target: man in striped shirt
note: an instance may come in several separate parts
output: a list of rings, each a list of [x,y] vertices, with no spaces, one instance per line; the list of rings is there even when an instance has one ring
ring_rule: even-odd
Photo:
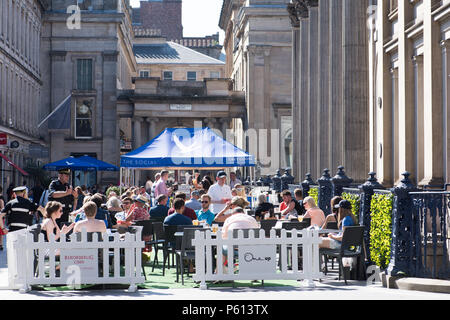
[[[27,199],[26,187],[16,187],[13,191],[16,197],[12,200],[7,203],[4,208],[0,214],[0,225],[1,229],[5,231],[3,221],[3,217],[7,217],[8,228],[8,232],[16,231],[22,229],[26,228],[32,225],[33,219],[33,213],[36,211],[40,211],[43,215],[45,211],[43,207],[36,204]]]

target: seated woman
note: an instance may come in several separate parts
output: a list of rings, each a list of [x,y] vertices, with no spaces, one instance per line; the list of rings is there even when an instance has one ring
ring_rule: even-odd
[[[223,210],[217,214],[215,219],[214,222],[225,222],[225,220],[229,217],[230,217],[231,213],[230,209],[233,210],[237,208],[239,208],[243,209],[249,205],[248,201],[241,197],[233,197],[227,204]],[[228,214],[225,213],[229,212],[228,213]]]
[[[311,197],[306,197],[303,201],[304,206],[307,211],[303,218],[311,218],[311,226],[316,226],[320,227],[324,224],[325,220],[325,215],[323,211],[316,205],[315,200]]]
[[[45,212],[44,219],[41,225],[41,232],[44,236],[45,241],[48,242],[51,234],[54,234],[55,241],[59,239],[62,233],[64,235],[70,232],[75,225],[73,222],[70,226],[64,225],[61,230],[55,220],[60,218],[63,212],[62,208],[62,204],[56,201],[49,201],[45,208]]]
[[[343,200],[338,203],[339,208],[338,213],[338,228],[342,231],[337,234],[328,234],[328,238],[324,238],[322,242],[319,246],[321,248],[340,249],[343,235],[344,228],[348,226],[352,226],[356,225],[355,217],[352,212],[352,207],[351,203],[347,200]]]
[[[342,197],[338,196],[336,196],[331,199],[331,207],[332,213],[326,217],[325,221],[321,227],[322,229],[326,229],[328,223],[331,222],[337,222],[338,217],[339,203],[343,200]]]
[[[258,201],[257,206],[255,210],[255,217],[261,219],[259,220],[263,220],[266,213],[272,213],[274,219],[276,219],[273,212],[274,212],[274,207],[272,203],[268,202],[267,202],[265,194],[260,194],[258,197]]]
[[[90,201],[83,205],[83,210],[86,216],[86,220],[83,220],[76,223],[74,227],[74,233],[81,232],[83,228],[88,232],[95,232],[106,233],[106,227],[105,222],[101,220],[95,219],[97,212],[97,206],[94,202]]]

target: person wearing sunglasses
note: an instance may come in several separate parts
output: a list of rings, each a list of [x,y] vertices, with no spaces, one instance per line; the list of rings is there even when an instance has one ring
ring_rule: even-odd
[[[210,210],[209,211],[209,207],[211,203],[211,197],[207,194],[205,194],[201,196],[201,204],[202,208],[201,209],[196,211],[198,221],[206,221],[207,225],[212,225],[213,221],[214,221],[215,217],[214,213]]]

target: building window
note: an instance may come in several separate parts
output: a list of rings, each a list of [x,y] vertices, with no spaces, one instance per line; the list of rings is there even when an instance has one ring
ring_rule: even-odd
[[[81,99],[76,101],[75,124],[75,138],[92,138],[92,119],[94,100],[92,99]]]
[[[211,71],[210,74],[210,78],[220,78],[220,72],[218,71]]]
[[[171,81],[172,79],[172,71],[164,71],[163,74],[163,80],[167,80]]]
[[[197,79],[197,73],[194,71],[188,71],[187,74],[187,80],[190,81],[196,81]]]
[[[150,76],[150,71],[146,70],[141,70],[140,73],[140,77],[143,78],[149,78]]]
[[[77,89],[80,90],[92,90],[93,88],[92,66],[92,59],[78,59],[77,62]]]

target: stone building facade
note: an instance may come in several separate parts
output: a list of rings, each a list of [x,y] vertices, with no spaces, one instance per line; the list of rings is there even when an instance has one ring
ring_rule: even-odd
[[[158,36],[167,40],[172,41],[212,57],[216,59],[220,59],[222,51],[222,47],[219,43],[219,33],[203,37],[184,37],[183,33],[182,16],[182,0],[141,0],[139,8],[132,8],[132,19],[136,37]]]
[[[303,180],[306,173],[311,173],[313,178],[317,179],[322,175],[323,169],[327,168],[333,171],[340,165],[344,165],[347,175],[359,183],[366,179],[369,168],[369,160],[368,91],[368,34],[366,24],[366,12],[369,4],[369,0],[293,0],[288,7],[292,29],[292,92],[293,118],[294,174],[299,181]]]
[[[226,54],[226,77],[233,79],[235,91],[241,91],[245,93],[246,101],[246,113],[244,118],[234,120],[233,125],[236,135],[234,143],[241,148],[250,152],[256,157],[259,162],[256,169],[257,176],[272,175],[281,167],[292,167],[292,150],[291,79],[292,74],[291,67],[292,46],[291,27],[288,13],[286,9],[289,0],[224,0],[221,13],[219,25],[225,32],[224,46]]]
[[[46,142],[41,138],[37,128],[40,118],[43,114],[39,102],[42,96],[43,73],[40,56],[40,48],[43,16],[47,5],[46,1],[34,0],[1,0],[0,5],[0,132],[7,135],[6,144],[0,146],[0,152],[6,156],[19,167],[24,168],[33,162],[37,164],[45,160],[46,156]],[[0,186],[6,189],[10,183],[21,184],[26,178],[18,171],[1,159],[1,177]]]
[[[41,131],[48,132],[48,141],[51,148],[49,161],[55,161],[72,155],[76,156],[87,154],[118,166],[120,157],[119,140],[119,123],[117,113],[117,100],[118,90],[124,90],[133,88],[131,80],[136,74],[137,70],[132,48],[132,37],[133,39],[129,0],[104,0],[87,3],[80,7],[81,13],[80,28],[72,29],[67,27],[67,8],[74,3],[70,0],[53,0],[44,20],[41,43],[43,92],[41,100],[42,107],[47,115],[70,94],[72,95],[71,108],[71,124],[69,130],[48,130],[44,126]],[[118,174],[105,172],[91,173],[86,178],[81,171],[75,178],[75,183],[81,184],[85,181],[90,184],[97,183],[104,185],[109,183],[118,184]]]
[[[209,127],[216,130],[226,138],[226,130],[230,128],[233,118],[244,118],[245,108],[245,98],[242,92],[234,92],[231,80],[225,78],[225,63],[174,42],[158,37],[138,37],[132,42],[139,76],[133,78],[134,90],[119,90],[118,107],[118,114],[120,118],[121,152],[125,153],[137,148],[150,141],[166,128],[181,127]],[[144,185],[147,176],[154,177],[150,172],[144,173],[137,171],[134,179]]]
[[[450,148],[450,108],[450,0],[379,0],[372,12],[372,18],[369,25],[370,29],[369,55],[370,59],[370,101],[369,108],[370,144],[370,169],[376,171],[379,179],[386,185],[397,184],[401,178],[401,173],[408,170],[411,174],[411,179],[419,185],[442,186],[450,181],[450,163],[449,156]]]

